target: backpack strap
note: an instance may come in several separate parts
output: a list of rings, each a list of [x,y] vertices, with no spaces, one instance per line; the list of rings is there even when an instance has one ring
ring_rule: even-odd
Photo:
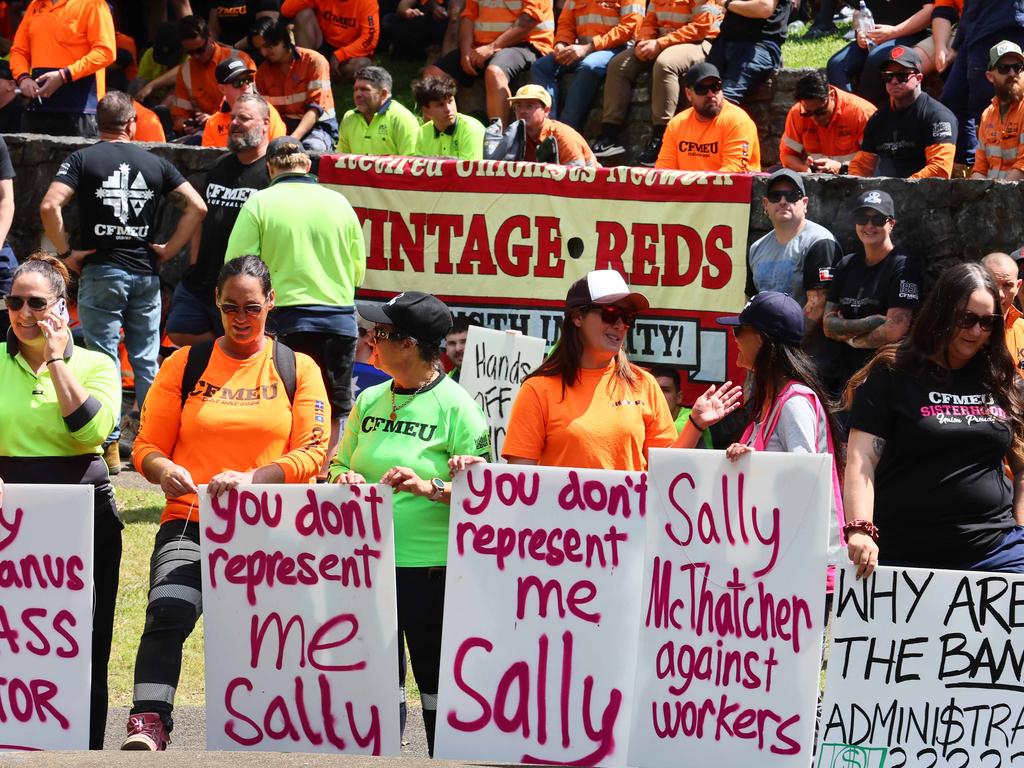
[[[278,340],[274,339],[272,356],[274,365],[281,379],[290,404],[293,404],[297,385],[296,362],[295,352],[290,348]]]
[[[181,382],[180,397],[181,408],[183,409],[189,395],[195,387],[209,363],[212,353],[214,340],[209,340],[190,346]]]

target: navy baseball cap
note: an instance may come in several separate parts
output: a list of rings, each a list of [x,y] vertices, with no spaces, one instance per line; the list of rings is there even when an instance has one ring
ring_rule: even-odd
[[[397,295],[385,303],[357,302],[357,309],[360,316],[373,323],[392,324],[400,334],[425,342],[441,342],[450,330],[453,324],[451,312],[445,303],[431,294],[414,291],[409,291]]]
[[[738,316],[721,317],[717,319],[718,324],[729,326],[744,326],[753,328],[774,340],[789,344],[801,344],[805,333],[805,319],[803,310],[797,301],[785,294],[774,291],[764,291],[754,295]]]

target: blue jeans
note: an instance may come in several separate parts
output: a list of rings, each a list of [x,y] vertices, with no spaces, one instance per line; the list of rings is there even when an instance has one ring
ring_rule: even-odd
[[[782,60],[781,50],[776,43],[768,41],[726,40],[716,39],[712,45],[706,60],[717,68],[722,77],[724,97],[733,104],[739,105],[749,91],[755,87],[775,69],[781,68]]]
[[[532,82],[545,88],[551,96],[552,105],[550,117],[561,121],[578,130],[582,129],[584,122],[604,78],[610,61],[618,53],[625,49],[625,45],[614,49],[595,51],[574,64],[567,66],[560,65],[555,61],[554,54],[549,54],[537,59],[532,66],[531,73]],[[563,74],[575,73],[572,85],[565,97],[564,107],[559,116],[558,103],[558,80]]]
[[[980,560],[964,564],[963,570],[972,570],[1024,574],[1024,526],[1018,525],[1009,531],[997,547]]]
[[[119,333],[123,327],[127,353],[135,377],[136,399],[141,407],[156,374],[159,349],[159,327],[161,316],[160,284],[157,275],[141,275],[128,272],[115,266],[85,264],[79,284],[78,306],[80,323],[85,334],[87,347],[103,353],[117,361],[118,357]]]
[[[912,48],[922,38],[919,34],[878,44],[870,49],[861,48],[855,41],[849,44],[831,57],[826,66],[827,77],[830,84],[851,93],[855,92],[863,98],[877,105],[881,105],[887,101],[888,96],[881,78],[881,68],[889,59],[890,52],[897,44]],[[854,89],[853,78],[859,76],[858,87]]]

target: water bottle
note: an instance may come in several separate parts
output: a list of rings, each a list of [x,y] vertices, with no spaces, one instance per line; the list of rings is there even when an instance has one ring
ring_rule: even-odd
[[[874,48],[875,43],[868,37],[868,33],[875,29],[875,24],[873,16],[870,10],[866,5],[865,0],[860,0],[859,7],[854,13],[853,18],[853,29],[866,39],[868,49]]]

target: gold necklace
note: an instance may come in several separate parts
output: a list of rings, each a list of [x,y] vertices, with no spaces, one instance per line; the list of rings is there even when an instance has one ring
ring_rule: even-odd
[[[415,397],[426,389],[437,377],[436,370],[433,375],[422,385],[409,396],[409,399],[399,405],[396,405],[395,388],[393,380],[390,388],[391,406],[391,412],[389,416],[389,420],[394,421],[399,410],[412,402]]]

